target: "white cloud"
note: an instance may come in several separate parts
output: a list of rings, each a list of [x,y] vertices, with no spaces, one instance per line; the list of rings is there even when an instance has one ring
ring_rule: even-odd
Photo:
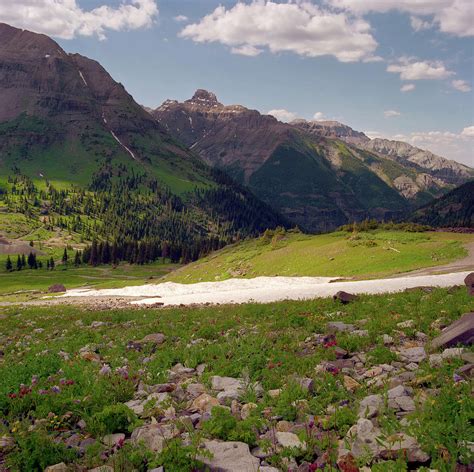
[[[467,137],[474,138],[474,125],[470,125],[472,126],[465,127],[461,133],[461,135]]]
[[[409,84],[405,84],[401,86],[400,90],[403,92],[409,92],[414,90],[416,86],[414,86],[416,85],[411,83]]]
[[[451,83],[452,86],[457,90],[463,92],[470,92],[471,90],[471,86],[466,81],[462,80],[453,80]]]
[[[384,115],[386,118],[395,117],[401,116],[401,113],[395,110],[386,110],[385,112],[384,110]]]
[[[399,73],[401,80],[436,80],[445,79],[455,74],[446,68],[442,61],[422,61],[414,58],[400,57],[397,63],[390,64],[387,68],[387,71],[393,73]]]
[[[251,45],[246,44],[241,46],[231,48],[231,52],[234,54],[242,55],[251,57],[255,57],[263,52],[263,50],[255,47]]]
[[[429,21],[426,21],[420,18],[415,16],[411,16],[410,18],[410,22],[413,29],[413,30],[417,32],[429,29],[434,25]]]
[[[158,13],[158,8],[154,0],[130,0],[114,8],[104,5],[95,8],[91,10],[84,10],[77,4],[76,0],[16,0],[12,6],[12,0],[0,0],[0,20],[13,26],[65,39],[71,39],[77,36],[96,36],[100,39],[105,39],[107,30],[120,31],[150,27]]]
[[[278,120],[284,122],[290,122],[298,117],[298,115],[294,112],[289,111],[285,109],[275,109],[268,111],[267,115],[271,115],[273,116]]]
[[[184,15],[178,15],[173,18],[176,22],[184,22],[188,21],[188,17]]]
[[[362,15],[371,12],[377,12],[384,13],[392,10],[396,10],[411,14],[418,18],[422,23],[415,21],[412,25],[416,31],[416,26],[423,28],[428,27],[428,24],[433,23],[437,25],[442,32],[462,37],[474,36],[474,10],[472,6],[472,0],[326,0],[327,3],[337,8],[350,11],[356,14]],[[422,17],[428,17],[433,20],[428,22],[419,19],[420,15]]]
[[[371,33],[370,24],[365,20],[343,12],[337,13],[323,9],[308,0],[289,1],[281,3],[270,0],[254,0],[250,3],[239,3],[228,9],[224,6],[220,6],[196,23],[188,25],[180,32],[180,36],[200,43],[217,42],[230,47],[234,53],[247,53],[247,55],[257,55],[265,47],[272,53],[291,52],[302,56],[313,57],[332,55],[342,62],[353,62],[367,60],[374,57],[373,53],[377,47],[377,43]]]
[[[320,121],[324,119],[324,114],[321,112],[320,111],[316,112],[313,116],[313,120],[318,121]]]
[[[474,124],[465,128],[461,132],[457,133],[447,131],[432,131],[414,132],[406,134],[389,135],[375,131],[365,132],[372,139],[377,138],[403,141],[422,149],[426,149],[445,158],[452,159],[474,168]]]

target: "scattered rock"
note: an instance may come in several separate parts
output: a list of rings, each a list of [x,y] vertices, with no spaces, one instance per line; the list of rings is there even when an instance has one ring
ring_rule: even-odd
[[[208,394],[205,393],[195,398],[191,405],[191,409],[195,411],[197,410],[201,413],[210,412],[214,406],[220,406],[219,400],[215,398]]]
[[[427,357],[424,347],[413,347],[407,348],[400,349],[399,353],[402,360],[409,362],[419,363],[426,359]]]
[[[467,345],[471,345],[474,341],[474,312],[464,314],[460,319],[459,319],[445,328],[439,336],[434,339],[431,344],[432,348],[436,349],[440,347],[451,347],[458,344]]]
[[[400,328],[404,329],[407,328],[412,328],[416,325],[415,324],[413,320],[406,320],[406,321],[398,323],[397,322],[397,327]]]
[[[160,345],[164,343],[166,338],[164,334],[160,333],[153,333],[147,335],[140,341],[138,342],[143,343],[152,343],[158,345]]]
[[[464,280],[464,282],[467,288],[468,293],[470,296],[474,296],[474,272],[471,272]]]
[[[114,468],[108,465],[105,465],[90,469],[89,468],[88,472],[114,472]]]
[[[232,441],[226,442],[220,442],[212,440],[203,442],[205,447],[212,455],[212,458],[204,457],[199,458],[209,469],[212,472],[254,472],[259,469],[260,461],[259,459],[250,454],[249,447],[246,443]]]
[[[344,375],[343,382],[345,388],[350,392],[354,392],[359,388],[361,387],[361,384],[355,380],[351,377],[346,375]]]
[[[240,414],[242,419],[243,420],[244,420],[250,416],[253,410],[254,411],[257,407],[258,406],[254,403],[247,403],[242,406]]]
[[[48,289],[48,293],[61,293],[66,292],[66,289],[64,285],[60,284],[52,284]]]
[[[45,468],[44,472],[68,472],[68,468],[66,464],[63,462],[57,464],[49,466]]]
[[[8,451],[14,447],[15,443],[14,438],[10,436],[5,435],[0,437],[0,452],[4,452]]]
[[[300,440],[296,434],[290,432],[276,431],[276,440],[282,447],[287,448],[293,448],[306,449],[306,444]]]
[[[343,291],[338,291],[333,297],[334,301],[339,301],[343,304],[347,304],[360,298],[356,295]]]
[[[145,446],[155,452],[160,452],[163,450],[164,444],[167,439],[171,439],[177,436],[179,432],[173,424],[150,424],[137,428],[132,432],[131,441],[138,445],[142,441]]]
[[[366,397],[360,402],[359,409],[359,418],[371,418],[377,416],[379,412],[383,405],[383,400],[382,395],[378,394],[370,395]]]
[[[218,391],[233,390],[237,390],[242,389],[244,385],[242,380],[230,377],[211,376],[211,383],[212,389]]]
[[[410,463],[426,463],[431,457],[421,449],[416,439],[403,433],[400,433],[389,437],[380,442],[380,449],[379,456],[384,459],[389,459],[391,460],[396,459],[402,455]]]
[[[327,323],[327,327],[328,331],[337,332],[351,332],[355,330],[356,329],[354,325],[336,321],[337,322],[331,322]]]
[[[125,434],[121,433],[118,433],[114,434],[109,434],[105,436],[102,438],[102,442],[107,446],[112,447],[119,443],[124,441],[125,439]]]

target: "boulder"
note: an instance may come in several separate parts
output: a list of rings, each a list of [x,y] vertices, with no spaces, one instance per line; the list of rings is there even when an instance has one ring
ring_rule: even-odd
[[[350,451],[355,458],[358,458],[362,456],[366,457],[368,453],[373,456],[377,456],[379,452],[379,447],[378,436],[382,433],[379,429],[374,427],[373,423],[369,419],[360,418],[355,425],[350,428],[346,436],[348,442],[350,447]]]
[[[356,329],[354,325],[336,321],[335,322],[331,322],[327,323],[327,329],[331,332],[351,332],[355,330]]]
[[[114,468],[111,466],[107,465],[103,465],[92,469],[89,469],[88,472],[114,472]]]
[[[355,380],[351,377],[346,375],[344,375],[343,382],[345,388],[350,392],[354,392],[361,387],[360,383]]]
[[[474,272],[471,272],[464,280],[464,282],[467,288],[468,293],[470,296],[474,296]]]
[[[137,428],[132,432],[131,441],[136,444],[143,442],[145,446],[155,452],[162,452],[166,439],[171,439],[177,436],[179,432],[173,424],[150,424]]]
[[[451,347],[458,344],[467,345],[473,344],[474,340],[474,312],[464,314],[460,319],[459,319],[442,330],[441,334],[432,341],[431,345],[434,350],[441,347]]]
[[[199,411],[201,413],[210,412],[214,406],[220,406],[219,400],[213,397],[208,394],[204,393],[199,396],[193,401],[191,405],[191,409],[195,411]]]
[[[285,448],[293,448],[306,449],[306,444],[300,440],[296,434],[290,432],[286,432],[278,431],[276,434],[276,439],[279,445]]]
[[[370,395],[364,398],[360,403],[359,408],[359,412],[358,416],[361,418],[371,418],[377,416],[384,403],[383,400],[382,395],[377,394],[375,395]]]
[[[221,391],[232,390],[238,390],[244,388],[244,384],[242,380],[230,377],[211,376],[211,385],[213,390]]]
[[[53,284],[48,288],[48,292],[51,293],[61,293],[66,292],[66,289],[64,285],[62,284]]]
[[[68,472],[68,468],[66,464],[63,462],[57,464],[49,466],[45,468],[44,472]]]
[[[260,463],[259,459],[251,455],[248,445],[242,442],[231,441],[227,442],[222,442],[212,440],[203,442],[205,447],[212,455],[212,458],[202,457],[198,458],[209,468],[210,472],[253,472],[258,471]]]
[[[112,447],[119,443],[124,441],[125,439],[125,434],[121,433],[117,433],[113,434],[109,434],[103,437],[102,440],[103,444],[107,446]]]
[[[166,338],[164,334],[160,333],[153,333],[147,335],[140,341],[138,342],[143,343],[152,343],[158,345],[159,345],[163,344]]]
[[[395,460],[401,456],[405,458],[408,463],[426,463],[431,457],[421,449],[416,439],[403,433],[399,433],[384,439],[380,442],[380,447],[379,456],[384,459]]]
[[[339,301],[343,304],[347,304],[358,299],[358,296],[347,292],[342,291],[338,291],[333,297],[334,301]]]
[[[424,347],[412,347],[400,349],[399,353],[402,360],[403,360],[409,363],[419,363],[426,359],[427,357]]]

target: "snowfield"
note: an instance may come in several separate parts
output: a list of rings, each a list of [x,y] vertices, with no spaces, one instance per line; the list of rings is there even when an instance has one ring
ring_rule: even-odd
[[[118,289],[78,289],[68,290],[62,297],[135,297],[130,303],[136,305],[152,305],[160,302],[166,306],[175,305],[216,304],[236,304],[252,302],[266,303],[275,301],[308,299],[331,296],[340,291],[345,291],[356,294],[377,294],[401,291],[410,288],[425,286],[448,287],[456,285],[463,285],[464,279],[470,272],[458,272],[439,275],[407,276],[393,278],[358,281],[343,281],[335,282],[340,278],[318,277],[258,277],[251,279],[230,279],[225,281],[184,284],[169,282],[154,285],[130,286]]]

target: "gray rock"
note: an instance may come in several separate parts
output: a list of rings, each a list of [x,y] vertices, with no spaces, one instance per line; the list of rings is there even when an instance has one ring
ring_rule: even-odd
[[[227,442],[212,441],[205,441],[204,445],[207,450],[211,452],[213,458],[203,457],[198,458],[209,468],[210,472],[254,472],[258,471],[260,463],[259,459],[251,455],[247,444],[240,442],[231,441]]]
[[[375,395],[370,395],[366,397],[360,402],[359,409],[359,418],[371,418],[377,416],[379,412],[383,405],[383,400],[382,395],[377,394]]]
[[[306,444],[300,440],[296,434],[289,432],[285,432],[277,431],[276,434],[276,439],[279,445],[285,448],[295,448],[306,449]]]
[[[132,442],[136,444],[143,442],[145,446],[155,452],[160,452],[163,450],[164,444],[167,439],[171,439],[179,434],[179,432],[173,424],[150,424],[135,429],[132,433],[131,438]]]
[[[402,360],[409,362],[419,363],[426,359],[427,357],[424,347],[414,347],[408,348],[400,349],[399,353]]]
[[[343,304],[347,304],[360,298],[356,295],[343,291],[338,291],[333,297],[334,301],[339,301]]]
[[[369,419],[360,418],[355,425],[350,428],[346,436],[348,442],[350,447],[350,451],[356,459],[357,458],[364,456],[367,456],[368,451],[373,456],[377,456],[379,452],[379,444],[377,440],[381,433],[379,429],[374,427],[373,423]]]
[[[470,296],[474,296],[474,272],[471,272],[464,280],[464,282],[467,288],[468,293]]]
[[[68,468],[66,464],[63,462],[57,464],[49,466],[45,468],[44,472],[68,472]]]
[[[244,388],[244,384],[243,380],[230,377],[211,376],[211,385],[213,390],[221,391],[230,390],[238,390]]]
[[[337,322],[331,322],[327,323],[327,327],[328,331],[335,332],[351,332],[355,330],[356,329],[354,325],[336,321]]]
[[[459,319],[445,328],[443,330],[441,334],[432,341],[431,345],[434,350],[441,347],[450,347],[458,345],[456,344],[467,345],[471,345],[474,341],[474,312],[471,312],[464,315]]]
[[[384,459],[397,459],[402,453],[404,458],[410,463],[416,462],[417,463],[423,463],[429,460],[430,456],[421,449],[415,438],[409,436],[404,433],[399,433],[383,440],[380,445],[379,456]]]
[[[162,333],[152,333],[147,335],[140,341],[138,342],[143,343],[152,343],[158,345],[159,345],[163,344],[166,338],[164,334]]]
[[[109,434],[105,436],[102,438],[102,442],[107,446],[112,447],[121,441],[125,440],[125,434],[121,433],[117,433],[115,434]]]

